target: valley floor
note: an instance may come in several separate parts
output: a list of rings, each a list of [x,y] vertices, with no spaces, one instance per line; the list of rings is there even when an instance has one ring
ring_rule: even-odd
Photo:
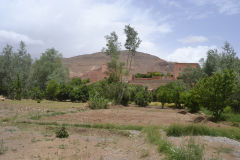
[[[10,100],[0,101],[0,159],[20,159],[36,159],[50,160],[54,159],[58,160],[62,159],[103,160],[134,160],[143,159],[150,160],[163,159],[166,155],[158,151],[158,147],[149,142],[144,131],[148,126],[153,126],[158,128],[163,136],[175,146],[183,146],[191,137],[187,136],[183,137],[166,137],[165,128],[174,123],[187,124],[200,123],[207,126],[227,129],[232,127],[226,124],[211,122],[207,120],[208,116],[202,113],[196,114],[189,113],[182,109],[176,109],[170,108],[162,109],[157,106],[149,106],[145,108],[139,107],[132,105],[128,107],[118,106],[113,106],[109,109],[101,110],[90,110],[86,104],[80,103],[45,101],[45,100],[40,103],[30,100],[14,101]],[[221,137],[199,136],[195,136],[194,139],[196,143],[204,146],[204,155],[205,159],[240,159],[240,143],[239,141]],[[56,138],[55,132],[62,124],[65,125],[70,136],[62,139]]]

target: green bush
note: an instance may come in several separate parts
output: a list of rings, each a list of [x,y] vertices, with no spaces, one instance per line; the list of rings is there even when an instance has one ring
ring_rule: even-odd
[[[69,85],[67,85],[63,83],[64,84],[60,84],[59,89],[59,91],[56,97],[57,97],[57,100],[61,101],[65,101],[69,99],[70,99],[70,94],[72,90],[72,87]]]
[[[59,138],[65,138],[69,137],[69,135],[65,127],[63,126],[57,130],[56,133],[56,137]]]
[[[51,80],[47,82],[46,93],[46,98],[50,100],[55,100],[57,95],[59,91],[59,85],[56,80],[52,79],[54,80]]]
[[[197,100],[197,95],[192,91],[188,92],[182,92],[180,95],[181,102],[184,104],[184,107],[187,107],[191,113],[195,113],[199,111],[200,110],[200,106],[198,101]]]
[[[92,109],[107,109],[108,107],[108,100],[101,96],[100,95],[98,92],[95,92],[95,94],[93,94],[90,96],[89,103],[89,107]]]
[[[86,102],[87,102],[89,98],[88,87],[85,85],[81,86],[79,86],[72,89],[70,95],[70,97],[71,101]]]
[[[147,90],[146,88],[145,90],[141,91],[136,94],[135,101],[136,104],[143,107],[147,106],[151,101],[151,96]]]
[[[128,106],[130,99],[130,94],[127,88],[124,92],[121,102],[122,105],[127,106]]]
[[[42,100],[44,96],[44,92],[42,90],[41,91],[39,87],[34,87],[33,89],[32,87],[31,93],[31,97],[34,101],[35,100],[41,101]]]

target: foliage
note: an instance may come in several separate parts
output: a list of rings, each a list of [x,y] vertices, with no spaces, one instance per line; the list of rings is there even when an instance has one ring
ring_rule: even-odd
[[[31,90],[31,98],[34,100],[42,100],[44,96],[44,92],[38,87],[33,87]]]
[[[46,93],[46,98],[50,100],[55,100],[57,95],[59,91],[59,85],[56,80],[51,80],[47,82]]]
[[[21,82],[22,84],[22,91],[24,96],[26,91],[27,93],[27,86],[32,60],[30,54],[28,54],[24,42],[21,41],[19,47],[18,51],[16,52],[13,51],[13,47],[9,45],[6,45],[3,49],[0,55],[0,94],[10,98],[15,98],[15,96],[14,89],[15,91],[14,81],[16,81],[18,75],[21,79],[25,80]]]
[[[17,78],[14,82],[14,89],[15,95],[15,99],[20,100],[21,100],[22,96],[22,82],[20,77],[18,73],[17,75]]]
[[[203,77],[204,77],[204,73],[199,66],[196,68],[190,67],[192,66],[187,66],[180,74],[177,78],[182,80],[189,88],[193,88],[196,83]]]
[[[144,130],[144,131],[147,135],[147,139],[150,143],[155,145],[158,146],[158,151],[163,153],[167,156],[166,157],[165,159],[172,160],[199,160],[203,159],[203,150],[204,150],[203,146],[201,146],[197,144],[196,145],[193,139],[191,139],[189,140],[187,145],[186,146],[182,145],[181,147],[176,147],[174,146],[164,138],[162,137],[158,128],[154,127],[146,127]]]
[[[65,127],[63,126],[57,130],[56,133],[56,137],[59,138],[65,138],[69,137],[69,135]]]
[[[8,148],[4,146],[4,143],[3,138],[0,142],[0,155],[5,153],[8,149]]]
[[[167,102],[171,103],[175,103],[175,105],[177,108],[181,108],[182,107],[181,104],[181,99],[180,99],[181,97],[180,96],[182,92],[186,91],[186,86],[183,82],[179,81],[175,81],[171,82],[165,85],[165,86],[167,89],[167,94],[169,101]]]
[[[146,74],[138,73],[133,76],[136,78],[149,78],[156,77],[160,77],[164,76],[164,74],[159,72],[149,72]]]
[[[168,102],[169,102],[169,92],[167,87],[165,86],[160,86],[158,89],[156,95],[157,93],[156,98],[157,96],[157,101],[161,102],[162,106],[162,108],[164,108],[164,104]]]
[[[122,105],[127,106],[128,106],[130,99],[130,93],[128,89],[127,88],[124,92],[121,102]]]
[[[69,85],[64,83],[61,83],[59,86],[59,91],[57,95],[56,94],[56,98],[60,101],[65,101],[69,99],[70,99],[70,94],[72,91],[72,86]]]
[[[199,111],[200,110],[200,106],[198,100],[198,96],[196,92],[194,91],[196,90],[192,90],[188,92],[185,92],[181,93],[180,97],[181,101],[184,105],[184,107],[187,107],[191,113],[195,113]]]
[[[89,107],[92,109],[107,109],[108,105],[108,100],[103,97],[98,93],[96,91],[96,93],[90,96],[89,103]]]
[[[135,103],[140,106],[144,107],[148,105],[151,101],[151,96],[148,91],[146,87],[145,89],[138,92],[135,97]]]
[[[39,89],[45,90],[46,88],[47,82],[52,79],[55,79],[58,83],[65,82],[68,78],[68,70],[62,66],[62,57],[60,53],[56,50],[53,48],[50,49],[48,49],[41,55],[40,59],[36,60],[34,64],[32,65],[31,80],[32,86],[37,86],[41,88]]]
[[[86,102],[88,101],[89,97],[88,87],[85,85],[79,85],[81,86],[77,86],[72,89],[70,93],[70,97],[71,101]]]
[[[216,128],[208,127],[203,125],[193,124],[188,125],[172,124],[174,125],[170,125],[166,130],[167,134],[167,136],[173,136],[177,137],[182,136],[199,136],[203,135],[210,136],[217,136],[228,137],[228,138],[240,140],[240,129],[234,128]]]
[[[112,61],[108,62],[108,69],[109,79],[108,79],[110,83],[115,82],[119,82],[121,80],[122,76],[123,67],[124,63],[118,61],[119,59],[120,49],[121,45],[118,41],[118,37],[116,33],[114,32],[113,32],[109,35],[105,36],[107,42],[106,47],[108,48],[103,48],[103,52],[112,59],[110,60]]]
[[[206,77],[200,80],[193,89],[195,93],[196,91],[198,101],[200,105],[205,107],[209,109],[209,110],[213,112],[213,117],[217,120],[219,120],[223,111],[225,107],[231,104],[230,100],[229,102],[231,96],[234,92],[236,85],[235,79],[236,77],[235,73],[231,70],[224,70],[224,72],[217,72],[213,75],[210,78]]]

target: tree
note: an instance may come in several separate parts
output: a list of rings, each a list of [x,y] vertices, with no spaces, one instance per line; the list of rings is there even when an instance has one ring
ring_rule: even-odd
[[[105,36],[107,42],[106,47],[108,48],[103,48],[103,52],[112,59],[110,60],[112,61],[108,62],[108,68],[109,80],[110,84],[112,82],[119,82],[121,80],[122,76],[123,67],[124,63],[118,61],[119,59],[119,57],[121,45],[118,41],[118,37],[116,33],[114,32],[113,32],[109,35]]]
[[[156,95],[157,93],[156,97],[157,95],[157,101],[161,102],[162,106],[162,110],[164,108],[164,104],[168,102],[169,102],[169,90],[168,92],[167,87],[164,86],[160,86],[158,89]]]
[[[213,117],[217,120],[219,120],[223,111],[225,107],[231,104],[230,102],[230,98],[233,94],[235,90],[236,86],[236,75],[233,70],[228,70],[226,69],[222,72],[217,72],[213,75],[211,77],[207,77],[203,78],[195,85],[194,90],[197,94],[197,98],[200,105],[205,107],[209,109],[209,110],[213,112]]]
[[[181,79],[189,88],[193,88],[196,83],[204,76],[204,73],[199,66],[196,68],[190,67],[192,66],[188,66],[182,71],[184,72],[181,72],[178,78],[179,79]]]
[[[136,50],[139,46],[141,42],[140,38],[138,37],[138,33],[136,32],[134,28],[133,29],[130,25],[126,25],[124,31],[126,35],[126,41],[124,45],[125,47],[128,51],[128,56],[126,65],[127,65],[126,67],[128,71],[128,75],[130,75],[131,69],[132,60],[136,53]]]
[[[183,82],[179,81],[175,81],[171,82],[165,85],[165,87],[166,87],[168,91],[167,94],[168,92],[169,102],[171,103],[175,103],[175,106],[178,108],[182,108],[181,103],[181,99],[180,99],[181,97],[180,96],[182,92],[186,91],[186,86]]]
[[[46,98],[50,100],[55,100],[57,95],[59,91],[59,85],[56,80],[50,80],[47,82],[46,93]]]
[[[14,98],[13,92],[14,88],[13,83],[15,79],[14,72],[14,66],[13,55],[14,57],[13,47],[9,45],[6,45],[3,49],[1,54],[0,63],[0,94],[2,94],[10,98]]]
[[[14,63],[15,69],[14,73],[15,75],[17,74],[25,81],[22,81],[22,85],[24,93],[26,91],[27,85],[29,79],[29,75],[32,63],[32,60],[30,54],[27,52],[25,43],[22,40],[19,45],[19,47],[18,51],[14,56]]]
[[[207,58],[205,62],[203,64],[203,71],[209,76],[213,75],[218,69],[219,63],[219,58],[220,58],[217,50],[209,50],[207,53]]]
[[[151,96],[148,91],[146,87],[144,90],[142,90],[136,94],[135,101],[136,104],[143,107],[147,106],[151,101]]]
[[[21,100],[22,96],[22,81],[19,75],[20,74],[17,74],[17,78],[14,82],[15,90],[15,99],[20,100]]]
[[[36,60],[32,67],[31,79],[32,85],[32,86],[36,86],[40,87],[40,89],[44,90],[46,89],[46,85],[48,80],[55,79],[58,83],[65,82],[66,82],[68,78],[68,73],[69,75],[67,68],[65,68],[62,64],[62,57],[60,53],[56,50],[53,47],[52,49],[48,49],[43,53],[42,54],[39,60]]]

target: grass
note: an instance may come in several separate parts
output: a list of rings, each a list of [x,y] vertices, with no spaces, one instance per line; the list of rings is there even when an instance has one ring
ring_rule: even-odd
[[[231,113],[233,112],[228,113],[224,112],[222,115],[222,120],[223,120],[234,123],[234,122],[239,123],[240,123],[240,114],[238,113]],[[205,108],[201,107],[201,109],[200,110],[204,113],[208,115],[212,116],[212,112],[208,110]]]
[[[240,140],[240,129],[234,128],[211,128],[203,125],[193,124],[187,125],[173,124],[166,129],[167,135],[168,136],[173,136],[177,137],[182,136],[200,136],[204,135],[209,136],[217,136],[226,137],[232,139]]]
[[[124,125],[112,124],[106,123],[108,124],[86,124],[88,123],[82,124],[73,124],[63,123],[63,124],[55,122],[38,122],[26,121],[23,121],[19,122],[16,123],[20,123],[29,124],[46,125],[63,126],[73,127],[88,128],[106,129],[125,130],[136,130],[141,131],[144,127],[145,126],[135,125]]]
[[[195,144],[194,140],[190,139],[187,145],[184,145],[180,147],[176,147],[174,146],[164,138],[162,137],[159,129],[155,127],[148,127],[144,129],[144,131],[147,135],[147,139],[150,143],[155,145],[158,146],[158,150],[160,153],[164,153],[166,157],[166,159],[171,160],[201,160],[203,159],[203,155],[204,147],[200,145]]]
[[[8,148],[4,146],[3,138],[0,142],[0,155],[5,153],[8,149]]]

